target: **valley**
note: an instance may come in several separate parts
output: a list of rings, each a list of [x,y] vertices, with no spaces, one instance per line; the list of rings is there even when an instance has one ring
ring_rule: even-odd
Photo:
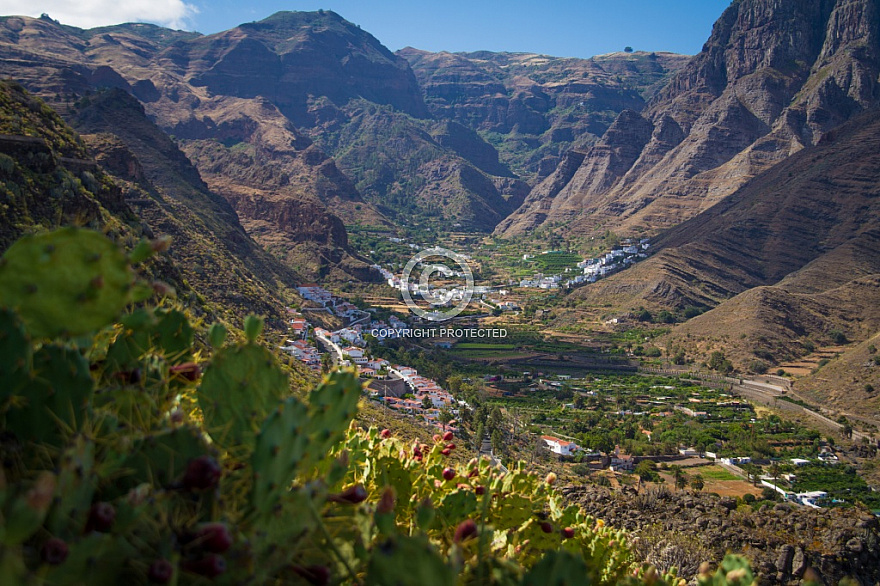
[[[38,585],[46,574],[45,544],[61,536],[76,546],[71,559],[82,568],[96,535],[92,500],[105,499],[120,510],[119,533],[131,537],[139,506],[168,506],[147,538],[111,555],[139,560],[113,576],[146,575],[141,554],[168,561],[183,584],[205,583],[204,560],[229,562],[228,583],[246,583],[260,562],[277,583],[408,583],[426,567],[453,578],[435,583],[512,584],[551,583],[531,575],[570,548],[596,584],[668,584],[739,584],[738,563],[760,584],[876,583],[880,570],[880,137],[880,1],[736,0],[723,12],[697,55],[627,49],[583,59],[527,52],[390,50],[376,37],[333,11],[283,12],[207,35],[136,22],[81,30],[44,16],[0,16],[0,252],[12,256],[40,238],[107,239],[127,277],[114,315],[78,333],[69,327],[79,312],[47,318],[28,313],[66,304],[85,307],[115,284],[95,268],[103,253],[48,273],[39,268],[60,254],[53,243],[34,254],[34,285],[0,259],[0,377],[16,383],[0,395],[1,484],[14,486],[1,517],[32,510],[42,489],[55,496],[0,546],[0,561]],[[225,523],[238,533],[227,559],[192,536],[205,524]],[[178,452],[218,477],[186,495]],[[32,438],[18,416],[64,424]],[[117,456],[120,446],[131,446],[139,461],[89,463]],[[90,275],[71,301],[61,283]],[[65,387],[88,390],[88,398],[63,404]],[[141,482],[117,491],[115,476]],[[423,560],[398,577],[407,557]],[[52,303],[30,303],[55,289]]]

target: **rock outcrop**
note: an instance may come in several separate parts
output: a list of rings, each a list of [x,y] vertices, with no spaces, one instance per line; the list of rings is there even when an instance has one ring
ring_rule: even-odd
[[[469,53],[427,52],[409,47],[396,52],[409,61],[422,88],[427,106],[436,117],[455,121],[487,136],[497,145],[501,145],[502,160],[528,181],[536,183],[548,176],[568,150],[587,148],[606,131],[616,115],[624,110],[640,111],[656,90],[673,73],[687,63],[688,57],[669,53],[614,53],[586,59],[562,58],[526,53],[496,53],[485,51]]]
[[[582,178],[548,205],[534,197],[496,231],[509,237],[536,226],[535,216],[543,217],[542,222],[568,222],[568,229],[576,235],[610,229],[623,234],[655,232],[675,225],[718,203],[754,177],[803,148],[818,143],[823,134],[862,111],[877,106],[880,94],[877,78],[880,73],[880,20],[876,0],[783,0],[778,2],[743,0],[732,4],[720,18],[703,50],[650,101],[641,114],[654,128],[652,139],[642,146],[638,137],[607,135],[585,159],[588,166],[609,147],[641,150],[637,162],[611,178]],[[603,166],[585,170],[583,174],[606,174]]]
[[[636,495],[629,488],[622,493],[590,486],[561,489],[568,500],[584,508],[586,512],[614,527],[629,530],[636,539],[635,548],[638,553],[665,570],[675,564],[686,579],[692,579],[702,561],[720,561],[727,552],[741,553],[750,559],[760,585],[799,584],[809,568],[829,584],[836,584],[846,576],[871,585],[880,579],[880,551],[876,546],[880,537],[880,521],[866,510],[850,509],[809,509],[788,503],[761,506],[759,511],[739,510],[734,499],[693,492],[674,493],[667,490],[650,489]],[[699,538],[691,538],[698,530]]]

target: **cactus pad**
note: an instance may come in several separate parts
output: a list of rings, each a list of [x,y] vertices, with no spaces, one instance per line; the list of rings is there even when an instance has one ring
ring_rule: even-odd
[[[305,406],[294,397],[290,397],[266,419],[257,437],[252,459],[254,474],[254,483],[253,500],[255,509],[263,514],[271,510],[282,496],[289,488],[308,449],[310,438],[305,427],[308,421],[308,412]]]
[[[130,455],[126,459],[122,467],[130,474],[116,482],[110,495],[114,496],[117,491],[124,491],[143,483],[149,483],[157,487],[165,487],[179,480],[186,470],[188,462],[208,453],[209,449],[198,430],[192,427],[181,427],[176,429],[157,433],[146,437],[136,443]]]
[[[89,364],[79,352],[69,348],[57,346],[45,346],[33,355],[33,375],[14,399],[15,406],[11,407],[6,416],[6,427],[21,439],[47,443],[59,447],[64,432],[79,431],[84,421],[85,413],[94,390],[94,383],[89,370]]]
[[[0,407],[13,394],[18,391],[29,377],[32,361],[32,352],[30,342],[20,322],[12,312],[7,310],[0,310],[0,381],[4,382],[0,386]]]
[[[55,231],[22,238],[7,250],[0,264],[0,305],[12,308],[19,312],[28,330],[35,336],[81,335],[99,329],[115,318],[128,302],[134,277],[125,254],[110,240],[97,232],[73,228],[66,228]]]
[[[522,586],[569,586],[577,584],[589,584],[590,580],[588,579],[589,571],[582,558],[565,551],[556,551],[550,550],[544,556],[523,578]]]
[[[253,344],[246,344],[241,346],[227,347],[217,352],[214,359],[205,371],[198,393],[199,405],[203,412],[208,431],[216,444],[225,450],[238,446],[252,446],[254,436],[265,418],[277,407],[283,396],[289,392],[288,378],[278,365],[276,359],[266,348]]]
[[[417,537],[395,536],[378,545],[375,549],[371,558],[366,580],[366,585],[384,585],[391,584],[403,586],[452,586],[455,582],[456,573],[452,567],[446,564],[434,548],[425,537]]]

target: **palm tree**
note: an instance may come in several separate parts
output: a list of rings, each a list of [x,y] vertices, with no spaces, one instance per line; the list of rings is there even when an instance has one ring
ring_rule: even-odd
[[[701,475],[697,474],[691,478],[691,487],[697,491],[701,491],[704,487],[704,481]]]
[[[674,472],[674,479],[675,485],[678,490],[682,490],[687,486],[688,482],[687,478],[683,471],[678,467]]]

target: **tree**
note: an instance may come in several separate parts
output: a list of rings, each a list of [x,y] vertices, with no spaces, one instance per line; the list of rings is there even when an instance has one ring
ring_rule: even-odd
[[[629,46],[627,46],[624,48],[624,52],[629,53],[633,53],[634,51],[633,47]]]
[[[758,482],[758,478],[760,474],[760,468],[754,464],[748,463],[740,466],[747,474],[749,480],[756,486]]]
[[[440,410],[438,418],[441,423],[445,426],[448,422],[453,420],[454,416],[452,412],[445,406]]]
[[[679,348],[674,354],[672,360],[673,364],[678,365],[684,365],[686,362],[686,355],[683,349]]]
[[[482,423],[481,423],[476,426],[474,437],[474,446],[478,454],[481,450],[482,442],[485,436],[485,429]]]
[[[321,357],[321,369],[322,373],[328,373],[331,369],[333,364],[331,355],[328,353],[324,353]]]
[[[681,490],[685,488],[688,484],[687,477],[679,466],[672,466],[671,469],[673,476],[676,489]]]
[[[723,351],[717,350],[711,353],[707,366],[711,369],[723,373],[721,374],[726,374],[732,371],[733,367],[729,360],[727,360]]]
[[[431,408],[433,407],[433,403],[430,398],[430,397],[426,395],[427,396],[423,397],[422,404],[422,408],[426,410]]]
[[[491,441],[493,453],[498,454],[502,453],[504,447],[504,443],[503,436],[499,430],[495,429],[492,434]]]
[[[653,479],[655,475],[655,466],[654,462],[647,460],[641,460],[635,468],[635,472],[639,479],[643,481],[648,481]]]
[[[701,475],[697,474],[692,477],[690,483],[692,488],[697,491],[701,491],[704,487],[704,481]]]

